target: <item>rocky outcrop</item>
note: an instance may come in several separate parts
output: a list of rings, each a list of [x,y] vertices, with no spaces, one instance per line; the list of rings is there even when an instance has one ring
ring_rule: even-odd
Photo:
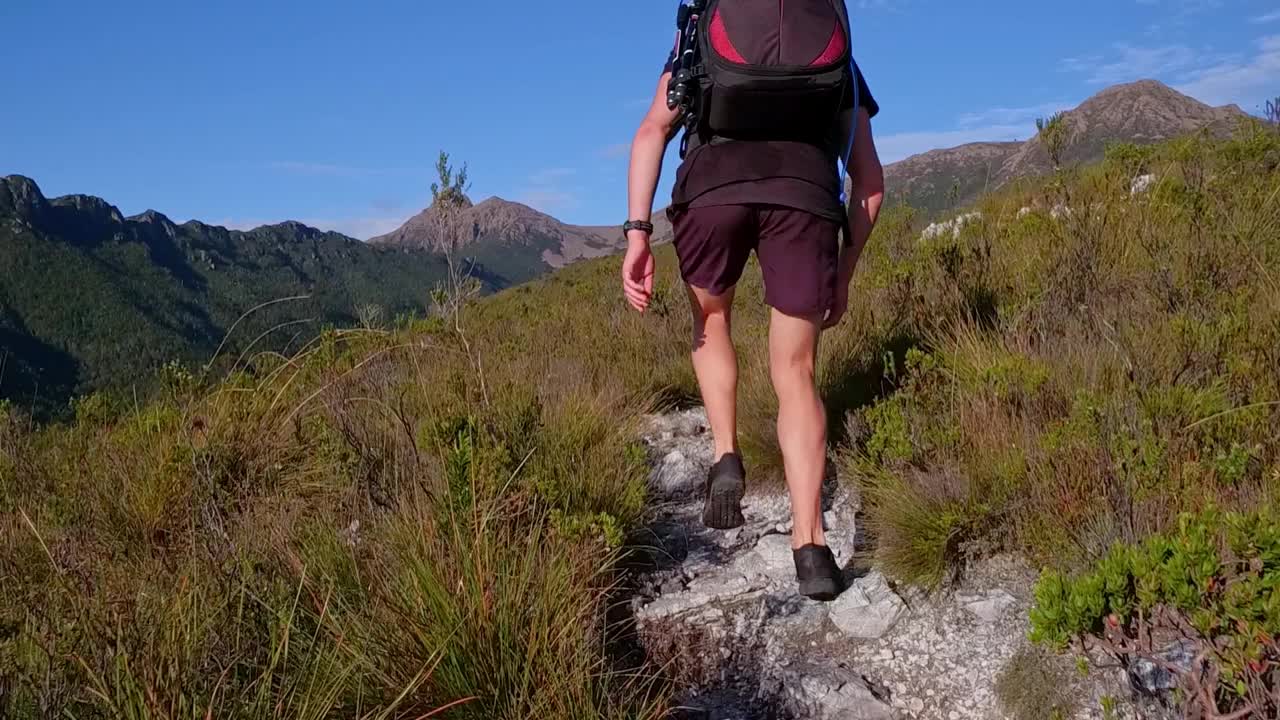
[[[975,211],[960,215],[950,220],[932,223],[921,233],[921,238],[925,240],[935,239],[949,235],[954,239],[958,239],[963,229],[967,225],[982,219],[982,213]]]
[[[682,717],[704,720],[764,720],[768,718],[813,718],[819,720],[988,720],[1007,717],[994,690],[1003,672],[1027,646],[1027,618],[1035,572],[1013,558],[995,558],[966,572],[962,585],[932,596],[897,587],[862,561],[870,549],[858,532],[859,503],[856,491],[832,475],[825,484],[824,503],[828,540],[846,573],[848,589],[832,603],[813,602],[798,596],[791,553],[789,503],[780,486],[751,489],[744,504],[745,526],[723,533],[700,525],[700,491],[713,454],[705,415],[698,409],[652,417],[644,437],[652,464],[650,480],[659,511],[646,537],[637,543],[642,560],[638,591],[631,601],[638,639],[651,661],[666,668],[686,690],[680,698]],[[1096,671],[1082,677],[1065,658],[1061,684],[1075,700],[1074,718],[1103,718],[1103,697],[1118,701],[1122,718],[1134,703],[1143,703],[1144,718],[1161,718],[1161,711],[1132,691],[1123,670]],[[1157,689],[1162,681],[1148,672],[1141,678]]]

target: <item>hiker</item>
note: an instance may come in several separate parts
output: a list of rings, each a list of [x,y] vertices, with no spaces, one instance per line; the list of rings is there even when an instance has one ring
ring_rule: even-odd
[[[622,267],[622,286],[628,303],[643,314],[652,299],[655,265],[650,246],[652,206],[666,148],[684,125],[685,132],[668,215],[673,224],[675,248],[693,314],[692,361],[715,444],[715,461],[706,480],[703,523],[713,529],[740,527],[746,475],[737,440],[736,413],[737,362],[730,330],[735,287],[753,250],[757,255],[771,312],[768,344],[771,380],[779,402],[777,430],[793,514],[792,547],[800,593],[815,600],[832,600],[844,589],[839,566],[825,542],[821,503],[827,445],[825,409],[814,380],[819,335],[839,323],[846,311],[849,285],[858,259],[876,221],[883,196],[883,174],[869,124],[879,109],[852,57],[847,9],[843,0],[685,0],[679,12],[677,42],[660,77],[653,102],[632,140],[629,172],[629,218],[623,227],[629,244]],[[844,175],[851,177],[851,197],[846,209]]]

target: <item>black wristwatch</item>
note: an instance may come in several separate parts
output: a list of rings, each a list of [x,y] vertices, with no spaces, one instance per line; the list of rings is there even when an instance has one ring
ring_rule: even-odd
[[[635,220],[629,220],[623,224],[622,229],[623,227],[624,234],[629,232],[632,230],[640,230],[651,235],[653,232],[654,227],[651,222]]]

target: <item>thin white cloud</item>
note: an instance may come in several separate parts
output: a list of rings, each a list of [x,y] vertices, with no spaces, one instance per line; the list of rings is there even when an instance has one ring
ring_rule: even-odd
[[[562,167],[545,168],[537,172],[530,176],[529,182],[535,185],[548,185],[557,183],[576,174],[576,170],[572,168]]]
[[[1250,22],[1254,24],[1265,24],[1280,21],[1280,9],[1251,18]]]
[[[1252,48],[1226,55],[1207,50],[1196,50],[1180,45],[1141,47],[1121,44],[1114,46],[1111,53],[1063,60],[1061,64],[1063,70],[1086,74],[1090,83],[1109,84],[1148,78],[1163,80],[1180,92],[1212,105],[1236,104],[1246,108],[1254,107],[1264,98],[1277,91],[1276,78],[1280,76],[1280,34],[1260,37],[1252,43]]]
[[[299,175],[353,178],[390,174],[397,171],[391,169],[381,168],[370,168],[318,162],[296,161],[274,161],[267,164],[268,169]]]
[[[543,212],[554,215],[578,207],[580,191],[577,187],[571,185],[572,180],[577,174],[577,169],[568,167],[553,167],[540,170],[530,175],[526,180],[525,186],[515,194],[515,200]]]
[[[1138,4],[1154,8],[1155,18],[1146,28],[1145,34],[1150,37],[1158,37],[1172,31],[1186,28],[1201,14],[1213,11],[1220,11],[1224,4],[1223,0],[1137,0]]]
[[[595,153],[598,158],[610,160],[626,157],[630,154],[631,143],[614,143],[601,148]]]
[[[995,108],[983,111],[965,114],[958,119],[957,124],[963,129],[1015,126],[1021,124],[1032,125],[1036,118],[1049,116],[1056,112],[1069,109],[1075,105],[1066,101],[1054,101],[1031,106],[1016,108]]]
[[[516,201],[540,211],[552,215],[578,207],[579,201],[576,192],[552,188],[531,188],[523,191],[516,196]]]
[[[1061,70],[1086,74],[1088,83],[1107,85],[1138,79],[1165,76],[1202,64],[1207,56],[1183,45],[1172,45],[1153,47],[1142,47],[1119,43],[1113,46],[1111,53],[1066,58],[1061,63]]]
[[[1195,70],[1187,73],[1176,82],[1175,88],[1204,102],[1216,105],[1235,103],[1247,108],[1256,105],[1264,98],[1273,96],[1278,90],[1277,80],[1280,76],[1280,35],[1272,35],[1256,40],[1254,54],[1237,60],[1221,61],[1202,70]]]

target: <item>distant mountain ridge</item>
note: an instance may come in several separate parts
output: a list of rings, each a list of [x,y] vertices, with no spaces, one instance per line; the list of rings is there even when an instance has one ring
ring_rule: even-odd
[[[99,389],[124,389],[154,376],[156,367],[170,360],[206,363],[240,316],[261,304],[296,297],[255,311],[239,325],[227,347],[234,352],[262,337],[255,350],[298,347],[325,325],[354,326],[369,312],[380,313],[384,322],[400,312],[424,312],[432,286],[448,276],[444,256],[419,250],[372,246],[355,239],[290,221],[242,232],[193,221],[177,224],[153,209],[128,218],[106,200],[82,194],[47,199],[33,179],[15,175],[0,178],[0,385],[0,399],[10,399],[49,414],[60,411],[69,397]],[[505,284],[480,267],[474,272],[491,291]]]
[[[370,239],[373,244],[427,249],[438,253],[447,250],[475,259],[512,282],[521,282],[576,261],[615,253],[625,248],[625,240],[617,227],[580,226],[563,222],[531,207],[495,197],[466,208],[462,241],[456,247],[446,248],[438,213],[429,206],[391,233]],[[1100,160],[1109,142],[1151,143],[1207,128],[1218,133],[1230,130],[1234,120],[1247,116],[1238,106],[1211,107],[1152,79],[1107,87],[1067,113],[1068,145],[1063,161],[1070,166]],[[980,142],[925,152],[885,166],[887,202],[905,202],[929,215],[972,202],[984,192],[1000,187],[1016,179],[1050,172],[1050,162],[1038,136],[1022,142]],[[664,210],[654,211],[655,241],[664,242],[671,239],[671,229]]]
[[[1066,113],[1067,147],[1062,161],[1068,166],[1100,161],[1109,142],[1153,143],[1205,129],[1217,134],[1231,132],[1236,121],[1248,115],[1236,105],[1213,107],[1183,94],[1156,80],[1142,80],[1106,88]],[[985,191],[995,189],[1017,179],[1051,172],[1052,167],[1039,135],[1024,142],[981,142],[927,152],[885,166],[887,201],[903,202],[929,214],[972,202]]]
[[[373,245],[424,249],[434,252],[450,251],[477,261],[516,284],[579,260],[603,256],[617,251],[624,243],[620,227],[599,227],[570,225],[525,205],[494,197],[474,205],[467,201],[467,206],[461,210],[461,242],[444,230],[440,212],[435,206],[428,207],[393,232],[368,240]]]
[[[273,305],[255,313],[235,330],[241,342],[265,334],[267,346],[294,346],[320,324],[356,325],[367,307],[388,315],[424,310],[432,286],[447,275],[446,251],[466,260],[489,291],[520,283],[580,260],[612,254],[626,247],[620,228],[571,225],[519,203],[494,197],[463,209],[461,238],[453,244],[441,230],[438,210],[427,208],[393,232],[365,242],[291,221],[240,231],[193,221],[177,224],[153,209],[128,218],[106,200],[83,194],[47,199],[33,180],[13,174],[0,181],[0,397],[56,408],[75,393],[124,386],[153,375],[155,366],[172,359],[205,362],[243,312],[269,301],[304,295],[306,299]],[[1150,80],[1109,87],[1067,113],[1068,144],[1064,160],[1071,165],[1096,161],[1110,142],[1151,143],[1203,129],[1221,135],[1247,115],[1237,106],[1212,107]],[[1039,138],[1021,142],[985,142],[926,152],[885,167],[889,202],[907,202],[929,215],[971,202],[985,191],[1051,170]],[[656,242],[670,241],[671,228],[662,209],[653,216]],[[298,337],[279,333],[277,326],[304,328]]]

